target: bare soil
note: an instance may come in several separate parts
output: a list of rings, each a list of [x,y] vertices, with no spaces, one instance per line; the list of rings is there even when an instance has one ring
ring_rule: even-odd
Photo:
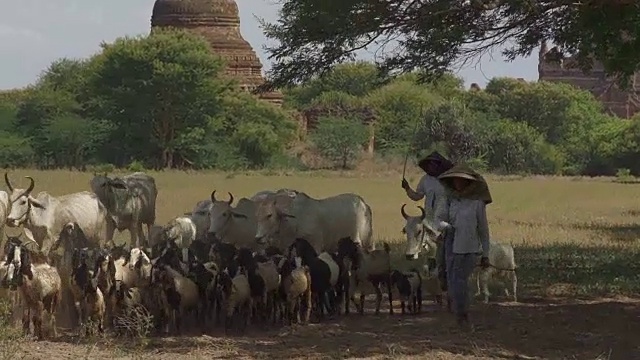
[[[67,332],[54,341],[24,342],[14,358],[22,355],[28,359],[55,359],[102,358],[135,359],[149,358],[160,359],[322,359],[331,358],[394,359],[426,358],[432,359],[640,359],[640,343],[636,340],[640,334],[640,300],[625,298],[578,301],[546,300],[530,298],[518,303],[475,304],[471,316],[476,328],[473,333],[464,333],[457,329],[450,314],[426,301],[421,315],[389,315],[387,309],[377,316],[369,312],[363,316],[355,314],[308,325],[288,327],[275,327],[267,330],[252,328],[243,336],[234,335],[226,336],[220,332],[205,335],[156,338],[135,341],[107,336],[93,341],[72,336]]]

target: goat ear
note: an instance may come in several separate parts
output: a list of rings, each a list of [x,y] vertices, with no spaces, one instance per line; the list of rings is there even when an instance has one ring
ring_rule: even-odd
[[[34,276],[32,271],[31,264],[31,257],[28,251],[22,251],[21,254],[22,259],[21,260],[21,272],[29,278],[29,280],[32,280]]]
[[[110,257],[108,263],[108,272],[113,276],[115,276],[116,269],[115,267],[115,263],[112,257]]]
[[[132,291],[129,289],[125,289],[124,292],[125,296],[130,299],[132,299]]]

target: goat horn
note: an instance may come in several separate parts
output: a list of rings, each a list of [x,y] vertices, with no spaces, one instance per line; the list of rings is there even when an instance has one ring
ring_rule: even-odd
[[[13,190],[13,188],[11,184],[8,176],[8,172],[5,172],[4,179],[5,177],[5,182],[7,186],[8,190],[12,192]]]
[[[230,206],[233,202],[234,198],[231,192],[228,192],[230,198],[228,202],[228,203]]]
[[[409,216],[408,215],[405,211],[406,204],[403,204],[401,208],[401,213],[404,219],[407,220]]]

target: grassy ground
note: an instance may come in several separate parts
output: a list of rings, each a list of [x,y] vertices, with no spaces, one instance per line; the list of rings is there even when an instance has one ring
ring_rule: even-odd
[[[523,358],[630,358],[640,355],[635,338],[640,330],[637,320],[640,310],[634,296],[640,289],[639,205],[640,185],[614,183],[609,179],[488,177],[494,201],[488,209],[492,238],[497,241],[512,243],[516,248],[521,303],[475,304],[473,317],[481,329],[471,336],[457,334],[452,330],[449,316],[434,308],[417,317],[367,316],[365,321],[353,316],[333,322],[300,328],[259,331],[243,338],[222,338],[215,335],[176,339],[155,339],[133,345],[108,339],[89,344],[68,338],[56,343],[43,342],[21,348],[27,358],[66,358],[72,354],[94,358],[102,356],[133,358],[149,357],[170,358],[200,358],[223,357],[246,358],[281,357],[341,358],[346,357],[371,358],[411,357],[436,359]],[[159,224],[190,210],[197,201],[207,198],[215,188],[221,198],[229,190],[237,199],[265,189],[292,188],[304,191],[315,198],[343,192],[353,192],[362,196],[373,208],[375,238],[393,243],[399,266],[403,268],[400,206],[408,201],[400,187],[400,176],[391,172],[380,173],[244,174],[162,172],[155,174],[159,190],[157,209]],[[22,176],[31,174],[36,180],[36,191],[48,191],[55,195],[89,189],[88,184],[91,174],[71,172],[45,172],[26,170],[9,173],[16,186],[29,184]],[[410,174],[409,179],[414,186],[420,174]]]

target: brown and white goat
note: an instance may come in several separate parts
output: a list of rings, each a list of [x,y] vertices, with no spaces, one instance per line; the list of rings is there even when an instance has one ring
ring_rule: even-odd
[[[157,265],[152,272],[152,286],[159,286],[162,290],[162,302],[165,319],[170,319],[165,325],[165,332],[168,333],[171,326],[178,334],[181,330],[181,326],[188,313],[192,313],[196,321],[198,317],[199,297],[198,287],[192,280],[181,274],[170,266],[166,265]]]
[[[61,279],[56,268],[48,264],[46,256],[29,250],[18,241],[10,243],[6,262],[7,266],[7,282],[11,287],[18,287],[24,305],[22,322],[25,333],[29,332],[30,325],[32,321],[36,338],[43,339],[42,322],[45,311],[49,316],[49,326],[53,336],[57,338],[56,319],[55,315],[61,299]]]

